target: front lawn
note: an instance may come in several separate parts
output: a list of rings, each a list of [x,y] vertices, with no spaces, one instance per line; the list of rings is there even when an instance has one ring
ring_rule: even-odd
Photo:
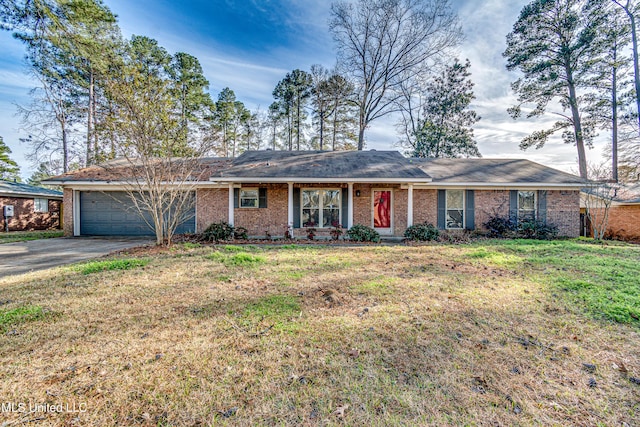
[[[0,244],[7,243],[18,242],[42,239],[49,238],[55,238],[63,236],[63,230],[43,230],[41,231],[30,231],[0,232]]]
[[[177,245],[163,252],[130,251],[124,258],[77,265],[0,280],[0,394],[4,402],[61,405],[78,411],[2,412],[3,421],[18,422],[38,421],[61,425],[477,425],[637,425],[640,414],[640,247],[622,244],[598,245],[578,240],[549,242],[488,240],[467,245],[371,246],[221,246]]]

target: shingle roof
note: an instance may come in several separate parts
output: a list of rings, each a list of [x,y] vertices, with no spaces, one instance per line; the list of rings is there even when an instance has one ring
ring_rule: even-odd
[[[62,183],[85,182],[105,182],[122,180],[131,176],[135,168],[128,159],[116,159],[100,165],[91,166],[50,178],[44,182]],[[207,180],[209,176],[216,173],[221,169],[226,168],[232,163],[228,158],[208,157],[200,159],[202,180]]]
[[[406,158],[396,151],[278,151],[265,150],[246,152],[234,159],[212,157],[201,159],[201,170],[190,173],[194,179],[205,181],[209,179],[215,182],[282,182],[290,179],[307,182],[360,180],[370,182],[405,182],[429,184],[461,184],[490,185],[509,184],[568,185],[575,186],[585,183],[581,178],[528,160],[518,159],[432,159]],[[120,181],[137,173],[126,160],[116,160],[102,166],[93,166],[48,179],[52,183],[101,182]]]
[[[221,170],[219,174],[212,176],[212,180],[219,178],[226,180],[233,178],[278,179],[291,178],[348,180],[353,179],[366,179],[379,182],[388,179],[395,180],[430,181],[429,174],[412,164],[397,151],[275,151],[267,150],[246,152],[234,160],[230,168]]]
[[[35,197],[62,198],[62,192],[55,190],[45,188],[22,183],[11,182],[9,181],[0,180],[0,195],[20,197]]]
[[[580,184],[585,182],[580,177],[551,168],[525,159],[486,159],[482,158],[464,159],[432,159],[410,158],[409,162],[418,165],[432,177],[434,183],[444,182],[453,183],[534,184]]]

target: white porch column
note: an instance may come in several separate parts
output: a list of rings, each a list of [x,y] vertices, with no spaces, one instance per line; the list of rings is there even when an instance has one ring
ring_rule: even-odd
[[[73,227],[73,236],[80,236],[81,232],[80,221],[81,221],[80,214],[80,191],[76,190],[72,190],[72,205]]]
[[[235,203],[234,198],[234,185],[233,183],[229,183],[228,208],[228,223],[233,226],[234,222],[234,207]]]
[[[413,225],[413,184],[409,184],[408,187],[408,200],[407,225],[408,227]]]
[[[293,182],[288,182],[288,218],[287,220],[288,228],[291,229],[293,228],[294,218],[294,209],[293,188]]]
[[[353,225],[353,183],[348,183],[348,206],[347,225],[346,223],[347,229],[350,229]]]

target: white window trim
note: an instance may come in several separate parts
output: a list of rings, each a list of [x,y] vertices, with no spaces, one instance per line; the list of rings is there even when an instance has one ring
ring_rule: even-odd
[[[36,197],[34,199],[34,212],[37,213],[48,213],[49,211],[48,202],[48,198]],[[36,200],[44,200],[45,206],[45,210],[37,209],[37,205]]]
[[[394,197],[395,197],[393,188],[371,188],[371,226],[377,231],[381,234],[393,234],[395,223],[394,218],[395,214],[394,209]],[[375,201],[373,196],[375,191],[389,191],[391,195],[390,204],[390,216],[391,214],[390,223],[390,227],[386,228],[379,227],[375,227],[375,220],[374,205]]]
[[[326,187],[319,188],[309,187],[305,187],[300,189],[300,228],[332,228],[332,225],[328,225],[327,227],[322,226],[323,220],[323,212],[324,208],[322,204],[323,196],[324,191],[339,191],[339,202],[338,209],[339,213],[340,223],[342,226],[342,207],[343,199],[342,188],[332,188]],[[318,211],[319,209],[319,223],[321,224],[311,227],[305,227],[303,220],[303,208],[304,210],[303,201],[303,191],[320,191],[319,202]]]
[[[241,209],[252,209],[259,208],[260,204],[260,192],[258,187],[244,187],[239,189],[238,196],[238,207]],[[242,198],[243,200],[242,193],[244,191],[256,191],[256,206],[242,206]],[[245,197],[244,199],[251,199],[246,197]]]
[[[522,218],[521,214],[520,199],[519,194],[522,192],[532,192],[534,197],[534,201],[533,203],[534,207],[533,212],[534,210],[534,216],[533,218],[537,220],[538,216],[538,192],[535,190],[518,190],[517,199],[517,218],[519,222]]]
[[[465,228],[466,216],[466,191],[459,189],[454,189],[450,190],[445,190],[445,229],[460,230]],[[448,205],[448,200],[447,193],[450,191],[458,191],[462,192],[462,227],[449,227],[447,223],[448,211],[449,210]],[[459,209],[454,209],[457,210]]]

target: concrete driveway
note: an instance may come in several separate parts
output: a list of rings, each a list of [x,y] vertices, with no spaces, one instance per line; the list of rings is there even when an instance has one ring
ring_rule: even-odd
[[[0,278],[64,265],[102,256],[114,251],[126,249],[151,243],[150,239],[130,238],[83,238],[53,238],[23,242],[0,244]]]

